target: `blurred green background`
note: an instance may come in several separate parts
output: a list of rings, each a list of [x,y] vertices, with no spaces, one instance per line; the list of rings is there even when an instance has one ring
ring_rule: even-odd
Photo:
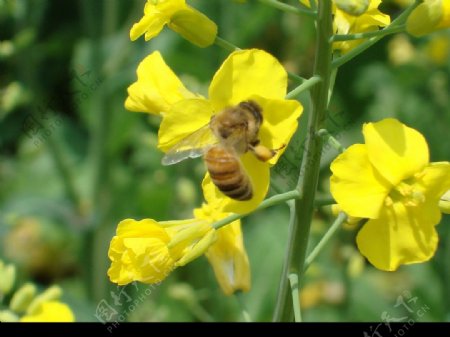
[[[160,286],[130,285],[121,290],[109,282],[106,273],[108,266],[107,249],[119,221],[126,218],[187,219],[202,200],[200,185],[205,169],[201,160],[190,161],[171,167],[161,167],[161,154],[156,148],[159,119],[154,116],[129,112],[123,109],[127,86],[135,81],[137,64],[152,51],[158,50],[190,90],[205,93],[211,78],[228,53],[215,46],[200,50],[168,29],[150,42],[129,40],[129,28],[141,18],[145,0],[62,1],[54,0],[0,0],[0,259],[14,263],[19,269],[20,284],[29,279],[42,287],[57,283],[65,290],[63,300],[71,306],[78,321],[96,321],[99,308],[106,305],[115,313],[110,320],[129,321],[242,321],[242,302],[254,321],[271,321],[287,237],[288,207],[283,205],[251,215],[244,219],[244,237],[252,268],[252,290],[239,298],[223,296],[204,257],[172,273]],[[392,116],[422,132],[429,141],[432,161],[450,160],[450,103],[450,31],[443,31],[419,40],[400,35],[387,38],[339,70],[330,112],[335,121],[328,127],[345,146],[362,140],[361,124]],[[396,320],[435,321],[450,320],[450,217],[445,215],[439,227],[440,239],[438,252],[429,263],[403,267],[393,273],[378,271],[365,262],[354,246],[355,230],[343,229],[308,270],[301,295],[305,321],[357,321]],[[314,59],[314,26],[310,19],[282,13],[255,1],[242,4],[228,0],[200,1],[188,1],[217,23],[220,36],[241,47],[261,47],[279,58],[288,70],[305,77],[311,76]],[[311,247],[320,239],[333,219],[328,209],[318,210],[312,230]],[[306,108],[296,139],[290,146],[283,160],[298,164],[295,147],[300,147],[308,113],[308,95],[300,97]],[[320,194],[328,195],[329,163],[337,154],[332,150],[326,150],[323,157]],[[400,2],[385,1],[382,8],[387,14],[398,15]],[[286,189],[290,183],[274,170],[274,187]],[[139,299],[139,304],[131,307],[133,298]]]

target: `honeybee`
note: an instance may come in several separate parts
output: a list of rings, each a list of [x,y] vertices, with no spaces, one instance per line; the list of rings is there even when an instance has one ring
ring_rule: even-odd
[[[206,166],[212,181],[222,193],[233,199],[241,201],[250,200],[253,196],[253,188],[249,177],[240,160],[240,156],[250,151],[254,154],[256,158],[264,162],[272,158],[284,145],[278,149],[270,149],[260,144],[258,134],[263,120],[262,109],[255,101],[249,100],[242,102],[235,106],[228,107],[211,117],[210,122],[185,138],[168,151],[162,160],[162,165],[171,165],[188,158],[195,158],[203,155]]]

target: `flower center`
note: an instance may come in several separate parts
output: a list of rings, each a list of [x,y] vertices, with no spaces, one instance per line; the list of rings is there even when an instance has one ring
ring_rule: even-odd
[[[425,202],[425,196],[422,191],[418,190],[414,185],[415,179],[409,179],[401,182],[396,186],[392,189],[385,202],[386,206],[390,206],[395,202],[399,202],[403,203],[406,207],[416,207]]]

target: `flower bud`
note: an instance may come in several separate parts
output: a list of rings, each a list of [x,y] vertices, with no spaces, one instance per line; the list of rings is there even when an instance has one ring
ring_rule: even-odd
[[[370,0],[334,0],[335,3],[337,7],[341,10],[342,10],[348,14],[355,16],[358,16],[366,12],[369,6],[370,2]]]
[[[14,265],[4,265],[2,261],[0,261],[0,293],[1,295],[5,295],[9,293],[13,287],[15,282],[16,270]]]
[[[36,288],[34,284],[28,283],[21,287],[18,291],[16,291],[12,298],[10,302],[10,309],[17,313],[21,313],[26,312],[33,300],[36,294]]]

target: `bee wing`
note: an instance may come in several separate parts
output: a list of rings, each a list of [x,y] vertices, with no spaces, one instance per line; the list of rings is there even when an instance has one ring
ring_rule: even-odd
[[[188,158],[195,158],[201,156],[212,146],[218,143],[218,139],[214,135],[210,128],[209,123],[183,139],[169,150],[165,155],[162,160],[162,165],[172,165],[177,163]]]

